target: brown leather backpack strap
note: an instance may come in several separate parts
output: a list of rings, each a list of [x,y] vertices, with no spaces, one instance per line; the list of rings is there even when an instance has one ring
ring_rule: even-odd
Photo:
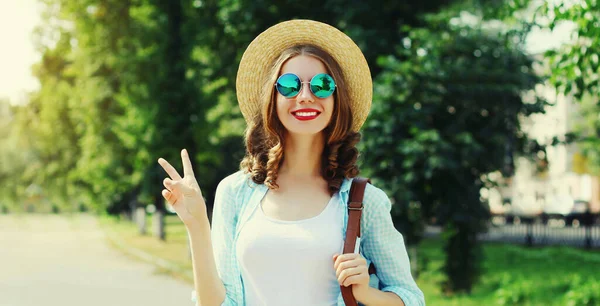
[[[343,252],[344,254],[358,252],[359,245],[357,243],[357,237],[360,237],[360,222],[362,213],[364,193],[367,183],[370,183],[370,179],[366,178],[357,177],[354,178],[349,192],[348,209],[348,221],[344,246]],[[352,293],[352,286],[346,287],[340,286],[345,305],[350,306],[357,306],[357,302]],[[374,271],[374,267],[372,264],[369,268],[369,272]]]

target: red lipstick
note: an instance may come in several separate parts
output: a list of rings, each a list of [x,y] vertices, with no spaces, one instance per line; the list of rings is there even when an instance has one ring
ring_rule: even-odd
[[[305,108],[307,109],[300,109],[292,112],[292,114],[295,118],[299,120],[304,121],[312,120],[319,116],[320,112],[319,110],[313,109]]]

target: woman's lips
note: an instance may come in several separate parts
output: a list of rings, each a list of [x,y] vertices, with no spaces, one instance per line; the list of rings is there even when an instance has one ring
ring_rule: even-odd
[[[308,113],[292,113],[295,118],[301,121],[305,121],[312,120],[318,117],[320,113],[318,112],[310,112]]]

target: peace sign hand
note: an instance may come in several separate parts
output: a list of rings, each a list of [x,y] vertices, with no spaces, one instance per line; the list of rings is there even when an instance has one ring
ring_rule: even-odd
[[[198,184],[194,176],[191,163],[186,149],[181,150],[184,173],[183,179],[172,165],[162,158],[158,158],[158,162],[171,178],[164,178],[163,184],[165,188],[162,192],[163,196],[174,209],[181,220],[187,226],[200,222],[208,222],[208,220],[205,202]]]

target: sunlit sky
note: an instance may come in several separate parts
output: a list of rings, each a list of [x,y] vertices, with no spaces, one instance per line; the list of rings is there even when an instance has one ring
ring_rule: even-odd
[[[33,44],[33,28],[40,23],[40,7],[37,3],[37,0],[0,0],[0,97],[7,97],[13,102],[19,102],[24,99],[24,92],[33,90],[37,88],[38,84],[36,80],[31,74],[31,66],[39,60],[40,55],[35,52]]]
[[[33,43],[33,28],[40,23],[41,7],[36,0],[0,0],[0,98],[7,97],[14,103],[25,102],[25,93],[36,89],[39,85],[37,81],[31,74],[31,67],[35,62],[39,61],[40,55],[35,51]],[[559,26],[552,34],[548,31],[535,31],[529,36],[527,46],[528,52],[537,53],[556,46],[568,39],[570,26]]]

